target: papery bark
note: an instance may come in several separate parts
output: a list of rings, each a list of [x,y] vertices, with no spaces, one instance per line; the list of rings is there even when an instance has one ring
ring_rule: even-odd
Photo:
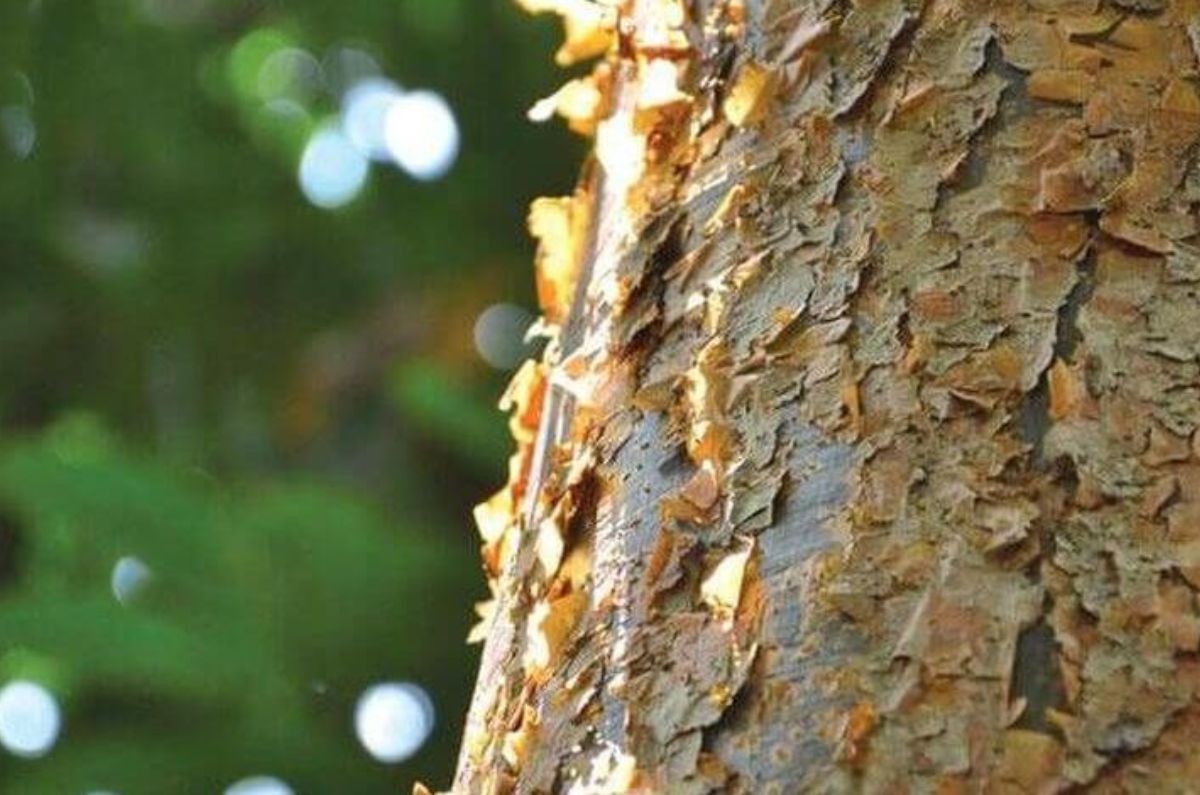
[[[454,789],[463,792],[917,792],[1194,791],[1200,778],[1198,680],[1200,557],[1200,315],[1196,204],[1200,201],[1199,3],[1185,0],[873,1],[638,0],[608,3],[544,2],[607,41],[595,118],[571,123],[596,132],[596,153],[571,201],[574,233],[541,241],[556,304],[545,309],[559,329],[543,364],[527,368],[519,382],[512,481],[490,504],[485,553],[497,598]]]

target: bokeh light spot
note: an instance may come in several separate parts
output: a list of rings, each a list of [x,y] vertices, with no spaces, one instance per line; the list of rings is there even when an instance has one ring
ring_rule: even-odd
[[[270,28],[258,28],[248,33],[235,44],[230,53],[227,65],[230,82],[237,92],[246,98],[258,98],[260,73],[269,58],[276,52],[292,46],[290,39],[280,31]]]
[[[326,126],[314,132],[302,154],[298,175],[302,192],[313,205],[328,209],[337,208],[350,202],[363,189],[368,173],[369,163],[340,130],[331,126]]]
[[[61,729],[61,712],[58,703],[49,691],[41,685],[25,680],[16,680],[6,685],[0,692],[0,744],[14,755],[30,758],[42,757],[53,747]]]
[[[406,682],[376,684],[364,691],[357,703],[354,716],[356,733],[361,743],[374,758],[387,763],[401,762],[416,753],[432,732],[434,721],[434,708],[429,696],[417,685]]]
[[[329,51],[323,60],[326,81],[331,91],[336,95],[343,94],[367,78],[380,75],[382,71],[378,61],[369,53],[356,47],[348,46],[338,46]]]
[[[390,159],[385,133],[386,119],[391,108],[403,96],[400,88],[389,79],[378,77],[371,77],[358,82],[347,91],[342,100],[342,127],[347,137],[360,153],[375,160],[385,161]]]
[[[483,360],[493,367],[501,370],[513,368],[529,354],[529,348],[522,338],[533,321],[531,314],[521,307],[510,303],[498,303],[490,306],[480,313],[474,326],[473,337],[477,351]]]
[[[225,790],[224,795],[294,795],[293,790],[284,782],[277,778],[269,776],[254,776],[237,781]]]
[[[453,112],[445,100],[437,93],[425,90],[406,92],[389,108],[385,124],[385,139],[388,151],[397,164],[414,178],[425,181],[434,180],[444,175],[453,164],[458,154],[460,134]]]
[[[126,604],[143,589],[151,577],[152,573],[149,567],[137,557],[131,556],[124,556],[117,561],[113,568],[111,576],[111,589],[114,596],[121,604]]]
[[[29,109],[22,105],[11,105],[0,108],[0,131],[10,151],[19,159],[27,159],[33,152],[36,144],[37,136],[36,127]]]
[[[63,253],[96,275],[102,277],[110,277],[125,272],[139,263],[147,252],[150,241],[148,232],[134,219],[86,208],[81,208],[64,213],[59,221],[59,238]]]
[[[316,92],[322,87],[323,75],[321,64],[311,53],[296,47],[285,47],[273,52],[265,58],[258,72],[257,79],[257,91],[264,100],[282,97],[303,97]]]

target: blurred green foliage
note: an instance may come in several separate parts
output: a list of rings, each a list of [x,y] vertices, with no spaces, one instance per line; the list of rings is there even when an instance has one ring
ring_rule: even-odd
[[[504,478],[508,441],[493,407],[506,375],[482,364],[473,347],[472,326],[481,309],[499,300],[530,305],[530,246],[523,234],[524,209],[533,195],[568,192],[580,146],[559,130],[528,125],[522,110],[561,80],[549,60],[558,33],[552,20],[530,20],[500,0],[0,0],[0,684],[22,676],[45,684],[64,706],[64,733],[47,757],[24,761],[0,751],[0,793],[216,792],[245,775],[276,774],[300,792],[393,793],[416,777],[447,781],[475,662],[461,642],[482,587],[468,509]],[[361,196],[334,212],[309,205],[296,183],[300,155],[312,132],[331,123],[364,58],[404,88],[430,88],[448,99],[462,132],[459,158],[445,178],[425,184],[385,164],[374,165]],[[409,762],[394,767],[372,760],[353,735],[353,703],[369,683],[399,679],[419,682],[433,698],[439,721],[432,740]],[[153,572],[144,590],[124,605],[110,591],[113,565],[134,555]]]
[[[80,793],[100,787],[123,793],[214,792],[254,772],[268,771],[306,792],[386,792],[390,774],[365,760],[350,727],[354,700],[385,671],[404,672],[445,704],[462,685],[465,654],[429,639],[466,633],[468,615],[445,615],[446,604],[457,605],[472,576],[437,538],[390,531],[381,517],[350,495],[307,483],[244,483],[231,490],[198,473],[167,473],[161,465],[121,452],[90,417],[73,417],[58,424],[36,442],[14,443],[0,453],[0,497],[21,529],[20,570],[0,608],[0,634],[10,652],[0,659],[0,676],[32,679],[49,686],[64,706],[66,732],[48,758],[0,766],[3,792]],[[153,573],[123,604],[112,595],[113,562],[127,555],[139,559]]]

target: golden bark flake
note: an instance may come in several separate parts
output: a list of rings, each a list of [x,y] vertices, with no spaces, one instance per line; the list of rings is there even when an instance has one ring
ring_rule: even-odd
[[[499,403],[501,411],[510,411],[509,426],[510,432],[518,447],[509,460],[509,478],[507,486],[510,492],[509,510],[514,512],[525,493],[532,455],[534,439],[539,425],[544,393],[546,388],[545,365],[529,359],[514,375]]]
[[[512,486],[507,486],[491,499],[475,508],[475,518],[483,541],[481,555],[485,569],[491,577],[498,577],[510,557],[517,549],[520,532],[516,519],[515,503],[512,496],[515,490]],[[519,471],[516,466],[509,466],[515,471]]]
[[[1056,359],[1048,373],[1049,406],[1048,411],[1050,418],[1057,421],[1083,416],[1083,410],[1088,400],[1086,386],[1081,374],[1076,368],[1068,365],[1060,359]]]
[[[745,0],[726,0],[723,6],[714,7],[705,23],[705,33],[710,37],[723,35],[730,39],[739,39],[744,33],[747,16],[746,11]],[[719,26],[722,20],[726,23],[723,27]]]
[[[524,705],[520,714],[520,725],[513,730],[506,733],[501,746],[501,756],[512,770],[521,770],[537,731],[537,716],[535,710],[528,705]]]
[[[512,770],[519,770],[524,759],[530,740],[528,731],[523,728],[505,734],[501,752],[502,757]]]
[[[680,28],[687,19],[686,11],[683,0],[642,0],[645,17],[653,25],[658,25],[666,29],[672,30]]]
[[[495,598],[474,603],[474,609],[479,620],[468,632],[466,643],[470,645],[483,642],[487,637],[496,613],[497,601]]]
[[[639,8],[637,12],[638,26],[635,35],[635,46],[638,51],[650,55],[663,55],[675,58],[681,58],[689,53],[691,46],[682,28],[687,20],[687,12],[682,0],[639,0]]]
[[[747,566],[754,547],[753,539],[746,542],[742,550],[725,554],[711,569],[704,578],[700,587],[701,599],[719,616],[729,618],[735,613],[739,604]]]
[[[693,461],[700,463],[707,461],[713,464],[719,480],[724,470],[729,441],[729,432],[726,426],[725,409],[729,387],[727,356],[724,347],[719,340],[715,340],[699,352],[696,364],[684,374],[685,391],[690,417],[690,428],[687,440],[687,450]]]
[[[535,264],[538,299],[541,308],[550,322],[561,323],[565,318],[571,303],[582,260],[590,219],[590,201],[580,193],[570,197],[538,198],[532,203],[528,218],[528,230],[539,241]]]
[[[739,127],[753,124],[762,119],[768,106],[776,80],[775,70],[750,61],[741,67],[722,105],[724,116],[732,124]]]
[[[591,572],[591,554],[589,546],[580,544],[573,547],[560,564],[556,581],[556,587],[560,584],[567,586],[576,591],[583,589]]]
[[[556,114],[565,120],[572,131],[587,136],[594,135],[599,121],[608,111],[608,84],[611,80],[611,68],[606,64],[599,64],[592,75],[569,81],[553,94],[539,101],[528,111],[527,116],[530,120],[538,123],[547,121]]]
[[[501,410],[511,412],[509,427],[518,448],[510,458],[508,483],[484,502],[474,507],[473,515],[483,543],[482,555],[487,572],[493,577],[498,576],[509,556],[516,550],[519,531],[516,520],[517,507],[525,491],[534,436],[536,435],[545,385],[545,365],[528,359],[514,375],[499,403]]]
[[[622,795],[633,791],[637,777],[637,761],[635,757],[609,745],[592,759],[586,777],[578,779],[566,790],[567,795]]]
[[[510,428],[515,440],[521,443],[531,443],[538,427],[542,397],[545,387],[546,365],[534,360],[526,360],[513,376],[499,402],[499,410],[511,412]]]
[[[565,546],[562,532],[556,517],[552,515],[539,522],[534,542],[536,556],[542,567],[543,577],[547,579],[552,578],[557,572],[561,563]]]
[[[486,501],[475,506],[473,512],[474,517],[479,534],[485,545],[494,543],[501,537],[513,519],[514,513],[510,489],[506,486],[494,494]]]
[[[587,604],[588,596],[581,592],[573,592],[552,600],[544,599],[535,604],[529,614],[527,630],[528,635],[523,660],[526,676],[533,681],[543,681],[551,668],[559,661],[565,643]]]
[[[943,381],[952,387],[951,392],[960,399],[987,409],[994,407],[1003,394],[1013,392],[1018,388],[1021,371],[1021,362],[1018,352],[1010,345],[1001,343],[988,350],[972,356],[949,371]]]
[[[562,17],[565,34],[564,41],[555,56],[556,62],[563,67],[606,53],[615,39],[616,9],[607,3],[594,2],[590,0],[516,0],[517,4],[527,12],[536,14],[550,12],[557,13]]]
[[[840,744],[837,755],[841,761],[852,766],[860,765],[864,761],[868,745],[868,740],[878,721],[878,716],[873,705],[868,702],[860,702],[844,717],[840,732]]]
[[[641,69],[641,76],[636,101],[637,118],[634,126],[644,130],[650,130],[668,111],[689,107],[693,97],[679,88],[684,66],[672,60],[664,58],[652,58],[644,63]]]
[[[1035,72],[1030,75],[1027,82],[1027,88],[1031,97],[1044,100],[1082,105],[1094,94],[1098,82],[1095,76],[1081,70],[1047,69]]]
[[[858,382],[852,378],[844,378],[842,384],[841,393],[843,405],[846,411],[848,427],[852,435],[856,438],[862,434],[862,411],[861,392]]]

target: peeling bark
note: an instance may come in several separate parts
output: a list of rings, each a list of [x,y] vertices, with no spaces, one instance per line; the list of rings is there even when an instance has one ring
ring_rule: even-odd
[[[524,368],[508,394],[517,446],[509,484],[478,511],[495,601],[485,619],[486,649],[453,789],[466,793],[749,792],[1195,792],[1200,680],[1200,302],[1200,96],[1197,92],[1200,1],[1004,0],[520,0],[529,9],[565,17],[564,62],[604,53],[593,72],[534,108],[538,119],[556,112],[597,141],[576,195],[535,206],[539,288],[551,341],[544,361]]]

